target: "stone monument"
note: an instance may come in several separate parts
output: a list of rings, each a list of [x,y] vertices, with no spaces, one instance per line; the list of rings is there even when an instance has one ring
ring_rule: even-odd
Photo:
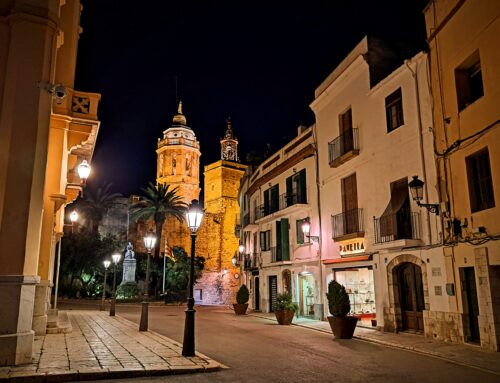
[[[121,285],[129,283],[136,283],[135,279],[136,267],[136,260],[134,256],[133,246],[130,241],[127,246],[127,249],[125,253],[123,265],[123,276],[122,280]]]

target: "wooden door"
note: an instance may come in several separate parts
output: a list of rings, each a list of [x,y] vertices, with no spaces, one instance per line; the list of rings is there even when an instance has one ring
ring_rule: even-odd
[[[354,149],[354,141],[352,125],[352,110],[350,109],[340,116],[340,132],[341,136],[340,145],[340,154],[342,155]]]
[[[462,289],[464,301],[464,310],[468,315],[468,321],[469,323],[467,327],[468,333],[466,336],[466,342],[479,343],[480,341],[480,336],[478,319],[479,313],[479,306],[478,301],[474,267],[461,268],[461,273],[460,273]]]
[[[411,263],[406,263],[399,268],[398,273],[398,277],[400,296],[400,300],[402,316],[402,330],[409,330],[417,332],[424,332],[423,319],[423,311],[425,306],[424,299],[421,267]]]
[[[348,234],[358,232],[359,222],[358,214],[357,193],[357,188],[356,173],[342,179],[342,195],[343,199],[344,225],[344,234]]]

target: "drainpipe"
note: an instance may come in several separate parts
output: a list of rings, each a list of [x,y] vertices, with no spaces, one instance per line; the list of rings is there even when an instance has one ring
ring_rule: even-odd
[[[321,201],[320,197],[321,193],[320,191],[319,170],[318,147],[317,143],[316,128],[316,124],[314,124],[312,129],[314,145],[315,157],[316,182],[317,194],[317,206],[319,222],[319,239],[318,244],[319,248],[318,253],[319,261],[318,259],[319,266],[319,270],[320,282],[319,286],[320,302],[323,306],[323,310],[321,314],[321,318],[325,317],[324,316],[324,307],[326,307],[324,303],[325,294],[323,292],[323,283],[324,285],[321,260],[322,258],[322,230]]]
[[[425,193],[428,199],[429,198],[427,177],[424,153],[424,149],[422,127],[422,123],[420,101],[420,94],[419,89],[417,72],[412,69],[410,65],[410,60],[406,59],[404,62],[411,74],[414,80],[414,84],[416,92],[416,101],[418,128],[419,145],[420,153],[420,159],[424,182]],[[425,208],[426,213],[427,229],[427,241],[429,245],[432,244],[431,226],[430,219],[430,212]],[[416,62],[416,67],[418,67],[418,63]]]

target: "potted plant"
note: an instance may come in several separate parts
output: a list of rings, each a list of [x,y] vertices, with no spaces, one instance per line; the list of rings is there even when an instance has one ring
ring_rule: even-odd
[[[236,295],[236,299],[237,303],[233,304],[233,307],[236,315],[245,315],[248,307],[249,294],[249,290],[244,283],[238,290]]]
[[[290,292],[286,292],[277,295],[276,304],[274,308],[275,315],[279,325],[290,325],[293,319],[295,312],[298,311],[298,307],[296,303],[292,302],[292,296]]]
[[[336,339],[351,339],[353,335],[358,319],[357,317],[347,315],[350,311],[350,302],[349,297],[344,287],[334,280],[332,280],[328,285],[328,289],[327,298],[330,312],[332,316],[328,316],[328,320],[333,333]]]

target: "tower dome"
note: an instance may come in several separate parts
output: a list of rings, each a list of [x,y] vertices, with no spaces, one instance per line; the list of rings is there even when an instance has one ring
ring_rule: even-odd
[[[178,107],[178,111],[176,115],[174,115],[173,120],[173,125],[181,125],[186,126],[187,123],[186,118],[183,114],[182,111],[182,101],[179,101]]]

